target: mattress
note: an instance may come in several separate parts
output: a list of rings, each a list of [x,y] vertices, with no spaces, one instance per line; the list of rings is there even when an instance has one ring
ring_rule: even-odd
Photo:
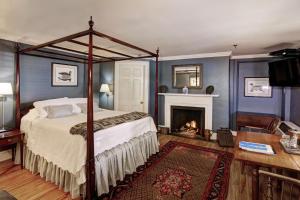
[[[63,169],[68,171],[76,176],[78,185],[84,183],[86,179],[85,174],[86,150],[86,142],[82,136],[78,135],[71,135],[69,131],[75,125],[86,121],[87,115],[81,113],[66,117],[53,119],[43,118],[39,118],[36,109],[32,109],[29,113],[22,118],[21,123],[21,131],[25,133],[25,137],[27,142],[27,148],[35,154],[42,157]],[[131,139],[150,131],[156,131],[155,125],[151,117],[147,117],[138,120],[118,125],[113,127],[98,131],[94,133],[94,150],[95,156],[120,144],[127,142]],[[102,110],[102,111],[94,113],[94,120],[125,114],[126,112],[106,110]]]

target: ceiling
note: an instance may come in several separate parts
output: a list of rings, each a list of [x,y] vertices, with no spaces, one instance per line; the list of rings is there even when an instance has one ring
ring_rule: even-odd
[[[49,1],[33,0],[0,0],[0,38],[8,40],[32,44],[38,44],[87,29],[89,17],[93,16],[96,30],[152,51],[159,47],[162,56],[171,56],[232,51],[233,55],[254,54],[266,53],[283,48],[300,48],[300,0],[228,0],[224,1],[216,0],[110,0],[53,0]],[[118,48],[106,42],[99,45],[112,49]],[[236,50],[232,44],[238,44]]]

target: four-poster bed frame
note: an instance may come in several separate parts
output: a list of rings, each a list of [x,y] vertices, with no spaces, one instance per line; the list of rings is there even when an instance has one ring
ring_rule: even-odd
[[[87,179],[86,182],[86,191],[87,199],[92,199],[95,191],[95,171],[94,148],[93,115],[93,64],[104,62],[110,62],[126,60],[150,58],[155,57],[156,66],[155,67],[156,71],[155,80],[155,119],[156,125],[158,118],[158,65],[159,49],[154,53],[136,46],[99,32],[93,29],[94,23],[91,16],[89,23],[89,29],[84,31],[54,40],[49,42],[23,49],[20,49],[19,45],[17,45],[16,58],[16,128],[20,128],[21,117],[20,92],[20,55],[26,55],[60,60],[76,62],[87,64],[88,68],[87,73],[88,80],[87,89],[87,142],[87,149],[86,172]],[[93,37],[95,36],[103,38],[110,40],[110,41],[146,54],[146,56],[134,56],[100,47],[93,44]],[[67,42],[81,46],[88,47],[88,53],[81,51],[55,45],[63,42]],[[109,57],[98,55],[92,52],[94,49],[108,52],[123,57]],[[88,44],[74,39],[88,35]],[[49,47],[52,49],[56,49],[56,51],[50,51],[45,47]],[[51,55],[61,56],[57,57]]]

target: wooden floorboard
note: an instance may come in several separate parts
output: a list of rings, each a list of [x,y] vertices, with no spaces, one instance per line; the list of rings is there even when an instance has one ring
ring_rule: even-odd
[[[23,170],[18,166],[13,165],[12,161],[5,161],[0,163],[0,188],[6,190],[14,196],[19,200],[64,200],[71,199],[69,194],[62,191],[55,185],[45,181],[44,179],[37,175],[33,174],[24,168]],[[239,200],[241,199],[246,200],[250,199],[251,195],[251,177],[248,171],[251,171],[246,168],[244,176],[243,174],[242,176],[240,163],[234,160],[231,166],[231,172],[228,195],[227,200]],[[232,151],[232,149],[222,148],[215,143],[196,140],[180,137],[168,135],[159,135],[159,141],[161,145],[165,145],[168,141],[172,140],[215,149],[226,151]]]
[[[22,170],[19,165],[14,165],[12,161],[8,160],[0,163],[0,188],[7,191],[19,200],[66,200],[71,199],[70,194],[66,193],[61,190],[55,185],[49,182],[46,182],[44,179],[37,175],[32,174],[32,173],[25,169]]]

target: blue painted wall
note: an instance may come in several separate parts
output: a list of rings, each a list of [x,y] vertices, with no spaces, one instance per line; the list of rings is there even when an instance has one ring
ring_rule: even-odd
[[[21,103],[29,103],[38,100],[65,97],[83,97],[84,95],[85,85],[84,80],[85,82],[85,68],[83,64],[74,62],[69,62],[44,58],[39,58],[30,56],[26,56],[22,55],[20,58],[21,63],[20,67],[21,73]],[[78,65],[78,87],[51,87],[51,62],[66,64]]]
[[[289,87],[284,87],[286,88],[282,88],[282,105],[281,118],[286,121],[290,121],[290,117],[291,113],[290,115],[291,99],[291,88]]]
[[[159,85],[167,85],[169,89],[169,92],[176,93],[182,93],[182,89],[177,89],[172,87],[172,65],[191,64],[203,64],[203,89],[190,89],[189,92],[192,93],[205,93],[205,90],[208,85],[212,85],[216,88],[214,93],[221,96],[217,98],[214,98],[213,107],[213,129],[217,129],[221,127],[229,127],[229,57],[218,57],[216,58],[207,58],[191,59],[181,60],[167,61],[163,61],[159,63]],[[164,119],[164,102],[163,97],[159,97],[159,123],[163,125]]]
[[[290,113],[290,120],[295,123],[299,126],[300,126],[300,88],[298,87],[296,87],[291,89],[291,96]]]
[[[236,128],[236,119],[237,103],[238,97],[237,99],[238,93],[237,86],[238,82],[237,65],[238,60],[230,60],[230,66],[229,75],[230,79],[229,86],[229,95],[230,101],[229,106],[230,114],[229,119],[230,117],[230,123],[229,125],[231,129],[235,130]]]
[[[149,93],[150,91],[149,98],[149,112],[153,118],[155,115],[155,78],[156,72],[155,74],[156,70],[156,62],[152,61],[150,61],[150,66],[149,64],[150,68],[149,72],[150,74],[150,89]]]
[[[94,64],[93,67],[93,99],[94,103],[96,103],[99,107],[100,102],[99,101],[99,97],[100,83],[100,79],[99,75],[100,71],[100,64]],[[85,85],[84,90],[85,91],[87,91],[87,85]],[[85,83],[87,83],[86,80]],[[86,69],[87,71],[87,66]],[[86,73],[87,75],[87,72]],[[86,98],[86,95],[85,96]]]
[[[110,89],[112,93],[113,94],[109,96],[108,99],[105,93],[99,93],[99,103],[100,107],[107,109],[114,109],[114,62],[107,62],[105,63],[101,63],[100,66],[99,74],[100,78],[99,83],[99,88],[104,82],[104,84],[108,84],[110,85]]]

